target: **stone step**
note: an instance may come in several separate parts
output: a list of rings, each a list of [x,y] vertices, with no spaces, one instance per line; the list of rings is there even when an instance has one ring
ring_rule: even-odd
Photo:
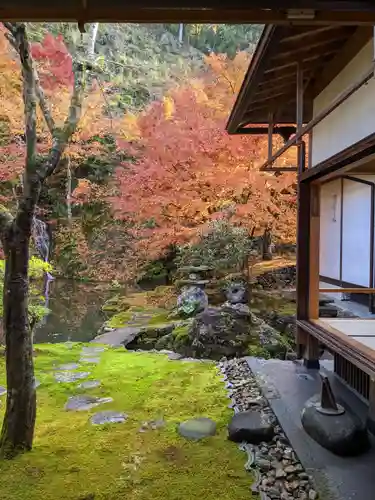
[[[319,307],[319,317],[328,318],[334,318],[338,316],[338,310],[335,306],[325,305]]]

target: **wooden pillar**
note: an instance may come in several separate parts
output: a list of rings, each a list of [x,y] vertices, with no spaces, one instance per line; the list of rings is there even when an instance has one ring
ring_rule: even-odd
[[[369,394],[369,407],[367,417],[367,426],[372,433],[375,434],[375,380],[372,376],[370,379]]]
[[[319,186],[308,182],[299,182],[298,193],[297,236],[297,319],[303,320],[316,319],[319,317],[319,243],[320,221],[320,190]],[[319,343],[317,339],[308,334],[298,327],[296,339],[297,349],[297,354],[304,359],[305,365],[309,368],[319,368]]]

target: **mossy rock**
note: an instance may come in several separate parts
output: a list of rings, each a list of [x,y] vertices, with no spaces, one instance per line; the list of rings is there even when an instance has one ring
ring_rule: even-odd
[[[124,297],[119,297],[121,296],[116,295],[105,302],[101,308],[103,312],[110,313],[118,313],[127,311],[130,307],[130,305],[126,303],[126,301]]]

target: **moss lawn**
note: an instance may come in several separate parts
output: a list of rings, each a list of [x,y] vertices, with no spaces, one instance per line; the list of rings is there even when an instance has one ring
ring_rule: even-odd
[[[37,390],[38,408],[34,450],[11,461],[0,461],[0,499],[5,500],[189,500],[197,498],[208,500],[244,500],[249,498],[251,478],[244,470],[245,456],[236,445],[226,440],[226,425],[231,415],[224,388],[214,364],[206,363],[171,361],[165,355],[128,352],[123,349],[108,349],[101,354],[101,362],[97,365],[82,364],[79,370],[92,372],[87,380],[98,379],[103,384],[96,389],[82,390],[77,388],[80,381],[73,383],[59,383],[55,381],[53,368],[60,364],[78,361],[83,344],[74,344],[71,349],[65,345],[44,344],[36,346],[36,377],[41,383]],[[176,426],[182,420],[205,415],[216,421],[218,428],[217,436],[194,442],[185,440],[176,433]],[[102,405],[89,411],[70,412],[63,410],[68,397],[79,393],[114,398],[112,403]],[[94,412],[108,409],[121,411],[129,415],[126,423],[97,426],[90,425],[89,418]],[[166,427],[139,432],[142,422],[164,418]],[[5,358],[0,356],[0,385],[5,385]],[[5,395],[0,400],[0,419],[4,414],[5,400]]]

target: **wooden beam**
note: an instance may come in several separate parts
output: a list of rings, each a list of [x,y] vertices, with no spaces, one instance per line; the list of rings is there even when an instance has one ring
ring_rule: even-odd
[[[309,233],[308,240],[304,243],[309,246],[309,298],[308,313],[309,319],[319,319],[319,266],[320,244],[320,184],[311,184],[310,213],[310,218]]]
[[[318,40],[314,43],[310,44],[300,47],[294,47],[287,51],[281,51],[276,55],[271,58],[271,60],[276,61],[282,61],[286,59],[293,58],[294,62],[297,58],[301,60],[305,57],[305,55],[318,50],[320,55],[333,49],[337,50],[338,47],[342,47],[345,43],[347,39],[347,35],[341,35],[341,37],[336,36],[329,40]]]
[[[374,75],[374,69],[372,66],[359,80],[350,86],[344,91],[328,106],[319,113],[307,124],[291,139],[278,151],[273,156],[270,162],[265,162],[261,167],[261,171],[268,166],[271,161],[272,163],[284,153],[292,146],[298,142],[303,136],[311,130],[319,123],[336,109],[352,95],[370,80]]]
[[[324,88],[342,71],[349,61],[355,57],[355,56],[371,38],[373,34],[373,28],[369,26],[370,27],[359,27],[355,32],[342,47],[342,48],[329,64],[325,68],[323,72],[317,76],[317,79],[311,90],[312,97],[319,95]]]
[[[301,32],[296,34],[284,37],[280,41],[281,44],[286,44],[290,42],[300,41],[306,38],[313,36],[315,37],[319,34],[329,32],[329,33],[333,32],[338,29],[342,29],[342,26],[324,26],[322,27],[316,27],[308,30],[306,29],[301,30]]]
[[[273,141],[274,121],[274,116],[272,112],[270,114],[269,112],[269,117],[268,136],[268,159],[272,158],[273,150]]]
[[[313,194],[313,187],[311,183],[302,183],[298,182],[298,189],[297,232],[297,321],[300,320],[308,321],[310,316],[316,316],[316,308],[314,305],[317,299],[315,290],[316,282],[315,272],[319,276],[319,271],[315,267],[315,257],[311,254],[319,244],[319,239],[317,245],[312,240],[316,236],[317,226],[315,219],[320,217],[316,200],[316,192]],[[305,365],[310,368],[319,368],[319,352],[317,340],[309,335],[307,335],[297,326],[296,340],[298,352],[303,353]]]
[[[79,20],[86,23],[93,22],[148,22],[157,23],[161,22],[172,23],[182,22],[187,23],[244,23],[289,25],[293,23],[303,25],[375,25],[375,12],[373,2],[359,2],[353,1],[345,2],[345,10],[335,2],[284,0],[269,0],[265,1],[259,0],[228,0],[224,3],[217,0],[168,0],[158,1],[155,7],[155,0],[139,0],[136,7],[122,0],[109,0],[105,2],[94,0],[59,2],[49,2],[45,0],[34,0],[30,3],[23,0],[2,0],[0,8],[0,18],[4,21],[68,21],[75,22]],[[292,9],[296,9],[300,12],[304,9],[314,9],[313,17],[293,16]]]
[[[303,81],[303,68],[300,62],[297,63],[296,80],[296,118],[297,132],[301,131],[303,124],[303,96],[304,92]]]
[[[319,289],[320,294],[321,293],[341,293],[360,294],[375,294],[375,288],[323,288]]]
[[[273,167],[268,167],[268,168],[263,171],[265,172],[298,172],[298,168],[295,166],[272,166]]]

